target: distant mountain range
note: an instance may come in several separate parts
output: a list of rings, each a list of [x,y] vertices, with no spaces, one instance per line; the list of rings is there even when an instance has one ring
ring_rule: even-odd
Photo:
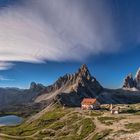
[[[132,90],[130,89],[135,90],[140,90],[140,67],[136,73],[135,77],[134,79],[132,73],[131,73],[128,75],[126,77],[124,80],[123,88],[125,89]]]
[[[132,78],[132,75],[127,76],[127,78],[125,78],[124,84],[122,89],[117,89],[115,90],[111,89],[107,89],[101,86],[101,85],[96,79],[96,78],[91,75],[86,65],[85,64],[80,67],[76,73],[72,74],[67,74],[62,77],[59,78],[54,84],[49,86],[45,86],[41,84],[37,84],[34,82],[32,82],[29,89],[7,88],[0,88],[0,108],[5,108],[10,106],[21,105],[27,105],[29,104],[33,106],[37,104],[42,104],[46,106],[54,102],[58,102],[66,106],[80,106],[80,104],[83,98],[96,98],[102,103],[136,103],[140,102],[140,93],[139,89],[140,73],[140,69],[137,73],[135,79]],[[138,90],[132,91],[131,89],[135,87]]]

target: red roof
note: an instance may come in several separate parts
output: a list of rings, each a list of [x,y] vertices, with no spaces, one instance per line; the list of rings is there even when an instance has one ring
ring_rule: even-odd
[[[90,105],[94,104],[97,100],[96,98],[84,98],[82,102],[81,103],[81,104]]]

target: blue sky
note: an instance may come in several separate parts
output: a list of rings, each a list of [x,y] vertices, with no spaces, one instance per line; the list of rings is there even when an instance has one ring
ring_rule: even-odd
[[[139,68],[140,52],[140,1],[138,0],[83,0],[58,0],[40,0],[36,1],[32,0],[1,0],[0,3],[0,74],[0,86],[15,86],[23,88],[29,87],[30,82],[33,81],[47,85],[53,83],[58,77],[63,75],[66,73],[73,73],[79,68],[81,64],[86,63],[88,66],[91,72],[104,87],[115,88],[121,87],[124,77],[131,72],[135,75],[136,70]]]

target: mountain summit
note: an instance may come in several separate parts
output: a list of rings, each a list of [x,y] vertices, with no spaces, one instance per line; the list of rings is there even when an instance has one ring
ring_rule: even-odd
[[[137,88],[140,89],[140,68],[139,68],[136,73],[135,80],[137,84]]]
[[[9,108],[10,106],[10,111],[12,106],[15,110],[15,105],[16,105],[20,107],[22,105],[23,107],[28,105],[32,106],[31,108],[41,107],[42,108],[47,106],[55,102],[58,102],[64,105],[69,106],[80,106],[81,102],[84,98],[98,98],[98,100],[102,103],[118,103],[139,103],[140,101],[140,70],[139,68],[137,72],[135,78],[133,78],[132,74],[130,74],[125,78],[123,86],[123,89],[111,89],[103,88],[100,84],[96,79],[96,78],[92,76],[88,68],[84,63],[75,73],[71,74],[66,74],[63,76],[58,78],[58,80],[53,84],[49,86],[45,86],[41,84],[38,84],[34,82],[31,83],[29,89],[6,88],[0,88],[0,109],[5,108]]]
[[[91,98],[98,96],[102,89],[102,87],[98,81],[97,81],[95,77],[91,76],[90,72],[89,72],[88,68],[84,63],[78,70],[78,71],[73,74],[67,74],[62,77],[59,78],[53,85],[46,87],[46,90],[41,95],[36,98],[36,102],[40,102],[40,101],[53,99],[58,100],[63,104],[71,106],[79,106],[82,99],[86,97],[93,97]]]
[[[136,73],[135,78],[133,78],[133,75],[131,73],[127,76],[126,77],[124,81],[123,88],[126,89],[130,90],[133,89],[140,90],[140,68],[139,68]]]

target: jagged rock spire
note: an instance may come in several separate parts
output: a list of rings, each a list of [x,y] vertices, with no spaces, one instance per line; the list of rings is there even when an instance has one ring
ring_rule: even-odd
[[[91,75],[86,64],[84,64],[79,68],[78,75],[79,76],[85,78],[89,80],[91,79]]]
[[[30,89],[32,89],[36,88],[37,84],[35,82],[31,82],[30,87]]]
[[[139,90],[140,88],[140,68],[139,68],[136,73],[135,78],[133,78],[132,74],[130,74],[126,77],[124,81],[123,88],[129,88],[127,89],[131,88],[135,88]]]
[[[140,68],[139,68],[136,73],[135,78],[136,80],[140,81]]]
[[[133,76],[131,72],[129,75],[128,74],[124,80],[124,82],[123,87],[126,88],[131,88],[136,87],[136,84],[134,78],[133,80]]]
[[[137,88],[139,88],[140,90],[140,68],[139,68],[136,73],[135,77],[136,85],[137,83]]]
[[[55,92],[57,90],[63,90],[63,92],[64,92],[70,93],[72,88],[73,90],[73,91],[77,92],[79,95],[84,97],[84,95],[86,95],[90,97],[94,96],[102,90],[102,87],[98,81],[93,77],[91,75],[86,64],[83,64],[78,70],[76,73],[72,74],[67,74],[61,77],[52,85],[46,88],[46,92]]]
[[[90,73],[86,64],[83,64],[80,68],[80,72],[84,74],[86,73],[90,74]]]
[[[84,71],[89,71],[87,66],[88,65],[84,64],[82,65],[81,65],[80,69]]]
[[[31,82],[30,87],[29,89],[32,90],[36,90],[37,91],[46,89],[45,88],[45,86],[41,84],[38,84],[34,82]]]

